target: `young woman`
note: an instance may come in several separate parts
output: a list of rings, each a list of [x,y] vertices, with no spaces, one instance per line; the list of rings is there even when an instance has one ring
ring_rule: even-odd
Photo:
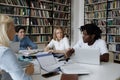
[[[21,67],[19,65],[16,57],[14,52],[9,48],[9,44],[10,40],[8,39],[12,39],[15,31],[14,30],[14,26],[12,18],[11,18],[8,16],[0,14],[0,69],[4,70],[8,73],[9,73],[13,80],[31,80],[31,77],[25,74],[25,73]]]
[[[37,45],[30,40],[28,36],[25,36],[25,32],[26,30],[24,26],[17,26],[15,27],[16,35],[14,37],[13,41],[18,42],[20,42],[20,50],[33,49],[37,49]]]
[[[54,56],[58,57],[63,56],[65,55],[66,51],[70,48],[69,41],[67,37],[64,37],[63,31],[62,27],[55,27],[54,30],[53,34],[53,38],[50,42],[45,48],[44,51],[50,52],[54,54]]]
[[[67,54],[68,57],[70,57],[74,51],[74,49],[79,48],[77,49],[82,48],[95,48],[99,49],[100,53],[101,53],[100,60],[103,61],[107,62],[109,60],[109,56],[107,48],[105,41],[101,39],[101,34],[102,32],[99,27],[98,27],[94,24],[87,24],[83,26],[82,25],[80,29],[83,34],[83,39],[78,41],[74,47],[73,48],[68,50],[66,54]]]

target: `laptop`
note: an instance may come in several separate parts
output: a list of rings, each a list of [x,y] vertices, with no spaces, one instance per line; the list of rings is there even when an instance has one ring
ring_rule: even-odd
[[[58,68],[62,66],[63,64],[64,66],[64,62],[63,61],[59,62],[57,60],[53,55],[52,53],[44,52],[40,52],[36,54],[36,56],[39,62],[42,69],[48,72],[50,72],[58,70]]]
[[[75,49],[75,55],[74,53],[71,57],[71,61],[72,60],[76,62],[82,63],[93,64],[99,65],[100,63],[100,51],[98,49],[92,48],[78,48],[80,49]]]
[[[10,49],[16,53],[18,53],[20,46],[20,42],[16,42],[10,41]]]

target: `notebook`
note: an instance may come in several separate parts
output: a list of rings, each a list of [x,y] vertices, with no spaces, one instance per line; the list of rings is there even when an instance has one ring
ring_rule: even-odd
[[[100,53],[98,49],[92,48],[78,48],[80,49],[75,49],[75,54],[72,55],[71,58],[73,60],[80,63],[94,64],[99,65],[100,63]]]
[[[35,54],[39,52],[43,52],[43,49],[33,49],[31,50],[19,50],[19,54],[20,53],[26,56],[26,55],[30,55]]]
[[[10,44],[10,48],[16,53],[18,53],[20,45],[20,42],[15,42],[11,41]]]
[[[90,72],[91,71],[86,68],[84,67],[86,66],[81,66],[81,65],[77,63],[73,63],[71,64],[67,64],[63,66],[60,67],[61,71],[65,74],[89,74]]]
[[[44,52],[40,52],[36,54],[37,58],[39,61],[41,68],[46,71],[49,72],[57,70],[60,66],[64,65],[64,62],[63,61],[59,62],[58,63],[57,58],[56,60],[52,53]]]

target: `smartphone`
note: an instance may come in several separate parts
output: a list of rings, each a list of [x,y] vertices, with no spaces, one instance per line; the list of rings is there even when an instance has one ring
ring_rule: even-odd
[[[57,72],[48,72],[50,73],[42,74],[42,76],[46,78],[50,77],[61,74]]]

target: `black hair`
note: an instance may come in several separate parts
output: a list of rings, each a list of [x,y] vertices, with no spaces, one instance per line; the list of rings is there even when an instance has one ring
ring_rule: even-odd
[[[101,34],[102,32],[98,26],[92,23],[93,24],[86,24],[83,26],[81,26],[80,30],[83,32],[85,29],[87,33],[89,35],[95,34],[95,38],[94,39],[96,40],[101,38]]]
[[[16,26],[15,27],[15,31],[18,33],[20,29],[24,29],[24,31],[26,31],[25,27],[20,25]]]

